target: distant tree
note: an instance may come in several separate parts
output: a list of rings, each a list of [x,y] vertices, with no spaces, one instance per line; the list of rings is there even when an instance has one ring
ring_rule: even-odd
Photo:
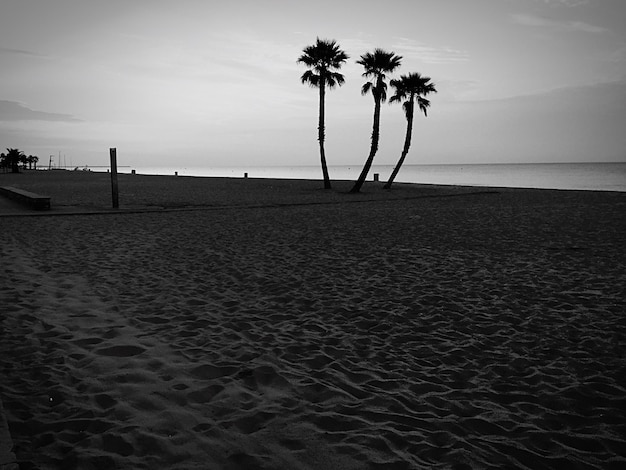
[[[19,173],[19,165],[24,155],[22,151],[15,149],[7,148],[7,152],[6,157],[8,164],[12,169],[12,173]]]
[[[33,169],[33,164],[36,171],[36,165],[38,161],[39,160],[37,156],[29,155],[30,156],[26,157],[26,160],[28,164],[28,169],[31,170]]]
[[[402,57],[390,52],[378,48],[372,53],[369,52],[361,56],[357,63],[363,66],[365,70],[362,76],[372,79],[363,85],[361,91],[363,96],[371,92],[374,99],[374,110],[373,129],[371,139],[370,153],[358,178],[350,192],[354,193],[358,193],[363,185],[371,167],[374,157],[378,149],[380,130],[380,117],[381,103],[386,101],[386,93],[387,85],[385,82],[386,74],[391,73],[401,65]]]
[[[340,73],[336,72],[349,57],[339,46],[335,40],[321,40],[317,37],[316,44],[303,48],[303,53],[296,62],[306,65],[309,69],[301,77],[301,82],[319,90],[319,108],[318,137],[321,163],[325,189],[331,189],[331,184],[325,154],[324,144],[325,138],[325,99],[326,87],[333,89],[336,85],[340,86],[344,84],[344,76]]]
[[[5,169],[9,166],[6,154],[3,152],[4,153],[0,153],[0,168]]]
[[[411,74],[401,76],[399,80],[391,80],[390,84],[395,90],[394,94],[390,99],[390,103],[399,102],[403,101],[403,107],[407,121],[407,126],[404,145],[401,156],[392,173],[389,179],[384,186],[385,189],[390,189],[392,184],[400,169],[408,153],[411,142],[415,102],[417,102],[419,108],[427,117],[427,110],[430,105],[430,101],[424,97],[431,93],[436,93],[437,91],[434,84],[430,82],[430,77],[423,76],[418,73],[409,73]]]

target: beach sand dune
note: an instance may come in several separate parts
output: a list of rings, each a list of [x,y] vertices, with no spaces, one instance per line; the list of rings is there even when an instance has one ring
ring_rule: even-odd
[[[159,207],[195,208],[190,210],[72,216],[0,217],[0,391],[21,468],[134,469],[412,469],[527,468],[617,469],[626,466],[626,321],[625,194],[557,191],[423,187],[404,184],[391,194],[373,189],[356,198],[340,192],[317,191],[311,182],[253,181],[254,190],[227,194],[243,181],[192,179],[199,195],[183,197],[169,185],[155,192]],[[71,209],[80,208],[81,202],[62,195]],[[130,205],[146,208],[148,199],[129,201]]]

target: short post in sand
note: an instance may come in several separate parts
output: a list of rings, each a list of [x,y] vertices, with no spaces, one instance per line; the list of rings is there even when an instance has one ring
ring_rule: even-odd
[[[114,209],[119,208],[118,189],[117,169],[116,148],[110,148],[111,173],[112,195],[112,205]]]

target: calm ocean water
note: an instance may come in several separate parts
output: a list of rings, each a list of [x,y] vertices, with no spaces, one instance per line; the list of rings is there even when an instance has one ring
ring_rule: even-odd
[[[492,164],[470,165],[404,165],[395,182],[507,187],[588,190],[620,191],[626,192],[626,163],[561,163],[557,164]],[[121,170],[128,173],[132,168],[139,174],[155,174],[172,175],[176,172],[181,176],[242,177],[247,172],[249,178],[255,178],[322,179],[320,166],[250,166],[244,167],[133,167]],[[358,176],[362,167],[355,166],[329,166],[329,172],[332,180],[355,180]],[[394,167],[390,165],[374,165],[368,177],[369,182],[373,180],[374,174],[378,173],[381,181],[386,181]]]

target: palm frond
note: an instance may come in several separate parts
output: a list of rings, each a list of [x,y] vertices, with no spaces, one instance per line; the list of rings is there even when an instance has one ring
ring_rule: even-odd
[[[339,86],[343,85],[345,83],[345,79],[343,75],[339,73],[335,72],[329,72],[326,76],[326,82],[329,88],[333,88],[338,85]]]
[[[398,102],[406,99],[410,93],[406,85],[404,80],[393,79],[390,82],[391,87],[394,89],[394,94],[390,99],[390,103]]]
[[[383,76],[380,82],[377,87],[377,91],[379,95],[381,102],[386,102],[387,94],[387,84],[383,81],[384,77]]]
[[[321,77],[310,70],[306,70],[301,77],[301,81],[303,84],[307,84],[312,87],[314,88],[319,86]]]
[[[411,115],[412,115],[413,111],[413,105],[414,103],[412,101],[408,100],[409,101],[405,101],[402,106],[404,111],[405,111],[405,115],[408,120]]]
[[[365,73],[378,75],[381,73],[391,73],[402,64],[401,63],[402,57],[397,55],[393,52],[388,52],[378,48],[372,53],[368,52],[360,56],[360,59],[356,61],[357,64],[362,65],[365,69]]]
[[[430,106],[430,101],[427,99],[422,97],[418,97],[417,99],[418,105],[420,109],[424,114],[426,117],[427,115],[427,110]]]
[[[356,63],[364,67],[363,77],[374,79],[375,85],[370,82],[362,87],[362,94],[371,91],[375,99],[385,103],[387,96],[387,85],[385,81],[387,73],[393,72],[401,63],[402,57],[392,52],[388,52],[378,48],[371,52],[365,52]]]
[[[418,73],[410,73],[407,75],[403,75],[397,80],[393,80],[390,82],[396,91],[390,102],[396,102],[405,100],[403,107],[406,113],[413,110],[413,100],[416,99],[420,110],[427,116],[427,110],[430,106],[430,101],[423,97],[429,94],[437,92],[435,85],[430,81],[430,77],[425,77]],[[410,108],[406,107],[409,102],[411,103]]]
[[[307,46],[303,49],[303,54],[298,58],[297,63],[302,63],[308,67],[314,75],[318,76],[317,80],[302,76],[302,82],[310,84],[312,86],[319,86],[323,78],[325,82],[328,82],[330,87],[343,84],[345,80],[341,74],[334,75],[339,68],[347,61],[349,57],[339,46],[335,40],[323,40],[318,37],[315,44]]]
[[[361,90],[361,94],[364,95],[365,95],[368,93],[372,90],[373,90],[374,86],[372,82],[367,82],[362,86]]]

